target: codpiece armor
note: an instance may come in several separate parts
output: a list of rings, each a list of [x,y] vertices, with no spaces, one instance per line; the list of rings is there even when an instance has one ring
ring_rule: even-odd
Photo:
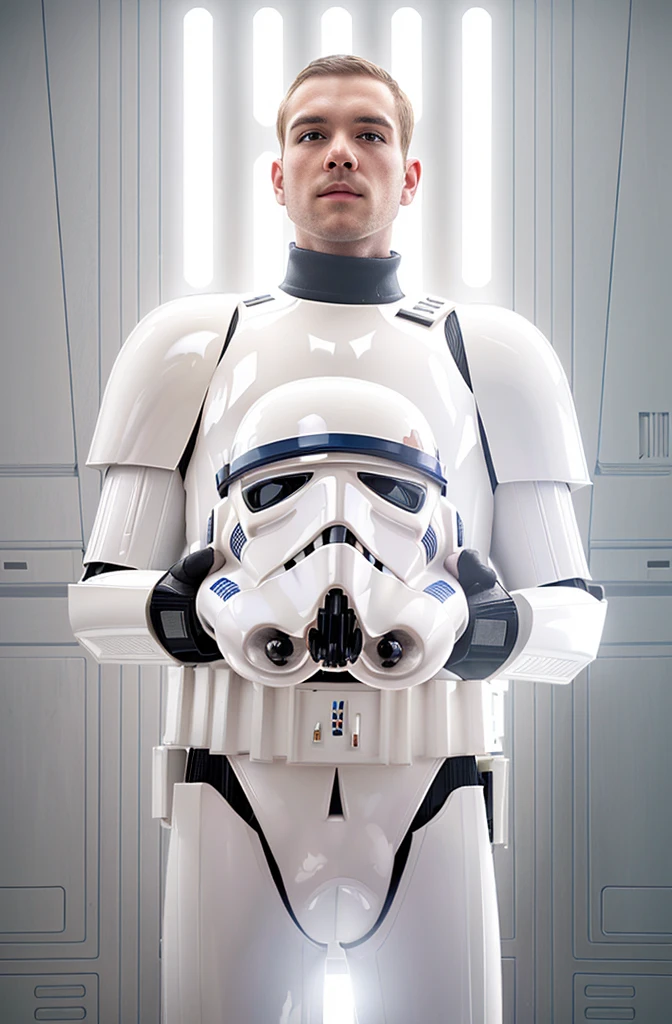
[[[163,745],[154,751],[154,814],[171,830],[163,940],[165,1024],[317,1024],[329,1020],[361,1024],[502,1024],[499,931],[490,843],[506,841],[506,762],[502,754],[502,697],[511,679],[567,684],[596,656],[606,609],[600,589],[591,583],[571,503],[571,490],[589,482],[571,394],[558,359],[541,332],[514,312],[488,306],[458,306],[435,295],[405,299],[395,279],[399,260],[338,257],[292,247],[284,284],[264,296],[198,295],[159,306],[140,323],[124,345],[108,381],[88,462],[106,471],[83,580],[70,587],[70,617],[76,637],[99,661],[167,664],[168,703]]]

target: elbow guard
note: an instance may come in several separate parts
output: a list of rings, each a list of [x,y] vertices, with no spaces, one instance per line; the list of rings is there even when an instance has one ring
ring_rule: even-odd
[[[596,657],[602,634],[608,604],[601,596],[601,589],[589,581],[583,586],[577,586],[573,579],[554,584],[511,592],[519,616],[519,636],[509,661],[504,665],[500,674],[508,678],[553,683],[569,683]]]
[[[158,641],[148,624],[147,607],[152,590],[163,575],[162,571],[125,569],[89,573],[88,567],[85,579],[78,583],[69,585],[68,596],[70,623],[75,637],[93,656],[98,662],[114,664],[175,664],[174,660]]]
[[[460,554],[457,564],[458,578],[465,591],[469,608],[469,622],[464,634],[459,639],[445,668],[463,679],[484,679],[496,676],[550,683],[568,683],[596,657],[602,633],[607,605],[600,586],[579,578],[557,581],[541,587],[527,588],[507,593],[496,580],[493,570],[482,564],[476,552],[466,550]]]
[[[195,601],[200,583],[210,571],[214,558],[212,549],[207,548],[181,560],[166,573],[154,570],[130,570],[104,563],[89,563],[82,581],[69,587],[69,610],[71,626],[78,641],[101,663],[122,664],[126,663],[195,664],[221,660],[222,655],[214,640],[206,633],[196,614]]]

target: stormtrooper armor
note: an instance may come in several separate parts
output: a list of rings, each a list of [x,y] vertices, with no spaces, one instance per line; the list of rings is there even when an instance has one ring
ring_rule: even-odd
[[[106,471],[83,580],[70,588],[70,615],[75,636],[101,662],[165,663],[169,682],[164,744],[154,752],[154,814],[171,830],[163,940],[165,1024],[271,1024],[409,1024],[501,1024],[500,950],[491,843],[506,841],[506,763],[501,754],[503,694],[510,679],[567,683],[596,656],[607,605],[589,577],[572,508],[571,490],[589,482],[570,391],[554,351],[536,328],[515,313],[489,306],[458,306],[437,296],[403,297],[395,278],[399,260],[338,257],[291,247],[286,281],[269,294],[196,296],[159,307],[136,327],[117,359],[107,386],[88,462]]]
[[[445,665],[469,618],[465,594],[435,553],[456,551],[456,512],[442,495],[445,485],[434,439],[423,415],[401,395],[379,385],[339,377],[297,380],[274,389],[256,402],[244,417],[233,442],[231,467],[220,478],[220,492],[226,495],[213,514],[213,547],[225,557],[224,567],[207,578],[198,593],[198,619],[211,631],[232,669],[250,680],[280,687],[309,681],[318,665],[331,672],[347,669],[357,681],[379,689],[403,689],[434,677]]]

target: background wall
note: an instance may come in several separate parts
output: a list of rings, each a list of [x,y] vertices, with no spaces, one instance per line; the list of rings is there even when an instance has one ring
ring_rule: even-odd
[[[412,151],[426,163],[422,192],[424,282],[432,293],[511,306],[536,322],[554,344],[571,380],[595,487],[576,498],[594,577],[606,585],[610,609],[600,658],[570,688],[515,685],[508,701],[508,752],[513,759],[512,844],[497,854],[507,1024],[560,1024],[587,1019],[662,1024],[672,1004],[672,894],[669,721],[672,717],[672,482],[669,453],[672,359],[667,322],[672,205],[669,190],[672,5],[654,0],[483,0],[493,19],[494,247],[492,282],[478,292],[462,285],[460,270],[460,26],[465,0],[417,0],[423,23],[424,109]],[[2,370],[0,377],[0,775],[3,779],[0,839],[0,1021],[159,1021],[159,924],[164,837],[149,815],[150,747],[159,741],[162,698],[159,670],[98,668],[73,641],[66,614],[66,583],[77,578],[99,495],[99,475],[83,467],[103,385],[123,339],[140,317],[159,302],[188,293],[181,262],[181,33],[187,0],[1,0],[0,5],[0,279]],[[208,290],[249,290],[253,278],[252,167],[259,153],[276,148],[273,133],[252,118],[251,45],[255,3],[211,0],[215,37],[215,278]],[[284,23],[285,85],[319,50],[319,25],[327,3],[277,0]],[[390,65],[390,18],[398,3],[343,0],[353,17],[353,52]]]

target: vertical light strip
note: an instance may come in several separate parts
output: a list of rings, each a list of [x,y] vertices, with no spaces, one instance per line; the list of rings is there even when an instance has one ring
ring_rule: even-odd
[[[213,17],[205,8],[194,8],[185,15],[183,26],[183,274],[188,284],[196,288],[206,287],[212,280],[214,255],[213,238]]]
[[[258,290],[267,290],[278,285],[283,277],[285,258],[284,235],[284,208],[276,202],[271,182],[271,164],[278,154],[268,151],[262,153],[255,161],[253,169],[253,289]]]
[[[462,20],[462,278],[468,286],[476,288],[485,286],[491,280],[492,264],[492,18],[483,8],[472,8],[465,13]]]
[[[422,17],[415,9],[408,7],[397,9],[391,20],[391,73],[408,97],[413,107],[416,124],[421,120],[423,101],[422,82]]]
[[[399,270],[400,285],[405,294],[411,297],[418,295],[423,285],[423,263],[422,259],[423,249],[422,184],[410,206],[400,207],[393,229],[392,249],[403,256]]]
[[[323,1001],[323,1024],[356,1024],[352,986],[348,972],[335,974],[326,973],[325,977]]]
[[[332,7],[323,14],[321,21],[321,56],[336,54],[352,54],[352,18],[349,12],[341,7]]]
[[[283,18],[275,8],[265,7],[257,11],[253,19],[253,114],[258,123],[264,126],[271,126],[275,124],[278,107],[284,95],[283,84]]]

